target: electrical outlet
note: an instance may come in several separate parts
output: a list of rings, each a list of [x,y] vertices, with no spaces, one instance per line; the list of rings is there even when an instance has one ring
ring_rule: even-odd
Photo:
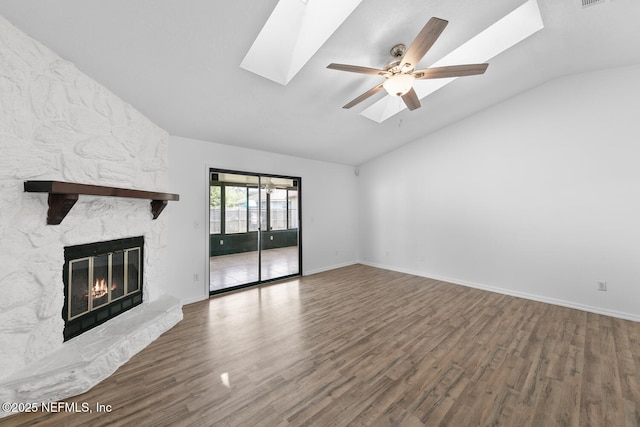
[[[218,244],[223,245],[224,244],[224,240],[220,240],[220,243]]]
[[[607,291],[607,282],[603,281],[598,281],[598,290],[601,291]]]
[[[193,281],[195,282],[199,281],[199,275],[198,273],[194,273],[193,276]]]

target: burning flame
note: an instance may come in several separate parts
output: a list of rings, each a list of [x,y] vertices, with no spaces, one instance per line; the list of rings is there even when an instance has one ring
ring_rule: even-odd
[[[100,298],[107,294],[108,290],[106,280],[104,279],[99,279],[97,280],[96,280],[92,288],[91,293],[92,298],[95,299]]]
[[[91,289],[91,299],[95,300],[105,296],[108,292],[108,288],[106,279],[97,279]],[[112,282],[111,287],[112,292],[118,289],[117,284]],[[87,297],[87,293],[85,291],[85,297]]]

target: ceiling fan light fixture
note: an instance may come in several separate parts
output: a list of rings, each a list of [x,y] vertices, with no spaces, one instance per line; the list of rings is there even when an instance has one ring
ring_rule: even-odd
[[[395,74],[388,78],[383,82],[383,88],[391,95],[400,96],[404,95],[412,89],[415,78],[412,74],[398,73],[400,74]]]

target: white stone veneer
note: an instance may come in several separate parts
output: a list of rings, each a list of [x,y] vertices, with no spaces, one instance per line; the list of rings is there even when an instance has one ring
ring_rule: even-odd
[[[0,362],[0,398],[30,400],[28,393],[19,393],[15,378],[36,371],[43,361],[61,371],[59,375],[50,377],[52,382],[66,378],[68,385],[40,383],[37,400],[62,399],[90,387],[182,318],[180,303],[164,296],[167,235],[167,218],[171,210],[171,203],[157,220],[152,219],[148,200],[82,196],[60,225],[46,226],[47,195],[23,192],[24,180],[56,180],[167,192],[168,177],[167,156],[168,134],[131,107],[54,53],[0,17]],[[95,364],[102,372],[78,374],[73,364],[66,366],[73,374],[63,376],[64,366],[53,360],[57,357],[65,359],[79,347],[73,347],[74,339],[63,344],[63,293],[62,270],[65,246],[140,235],[145,236],[144,283],[144,303],[128,312],[127,316],[143,316],[146,325],[154,324],[146,317],[151,313],[158,314],[159,323],[147,332],[139,329],[133,336],[122,335],[118,323],[111,321],[86,333],[80,342],[92,341],[96,355],[117,352],[129,345],[130,351],[121,352],[115,363]],[[71,383],[71,377],[80,378],[81,386]],[[154,301],[165,309],[149,308]],[[111,334],[114,339],[103,339]]]

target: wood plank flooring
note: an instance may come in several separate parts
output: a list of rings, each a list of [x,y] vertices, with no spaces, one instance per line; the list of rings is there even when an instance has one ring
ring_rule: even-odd
[[[24,426],[128,425],[147,426],[623,426],[640,426],[640,323],[627,321],[359,265],[234,293],[184,307],[184,320],[130,360],[113,375],[88,392],[66,401],[113,405],[110,413],[21,414],[0,420],[1,425]]]

